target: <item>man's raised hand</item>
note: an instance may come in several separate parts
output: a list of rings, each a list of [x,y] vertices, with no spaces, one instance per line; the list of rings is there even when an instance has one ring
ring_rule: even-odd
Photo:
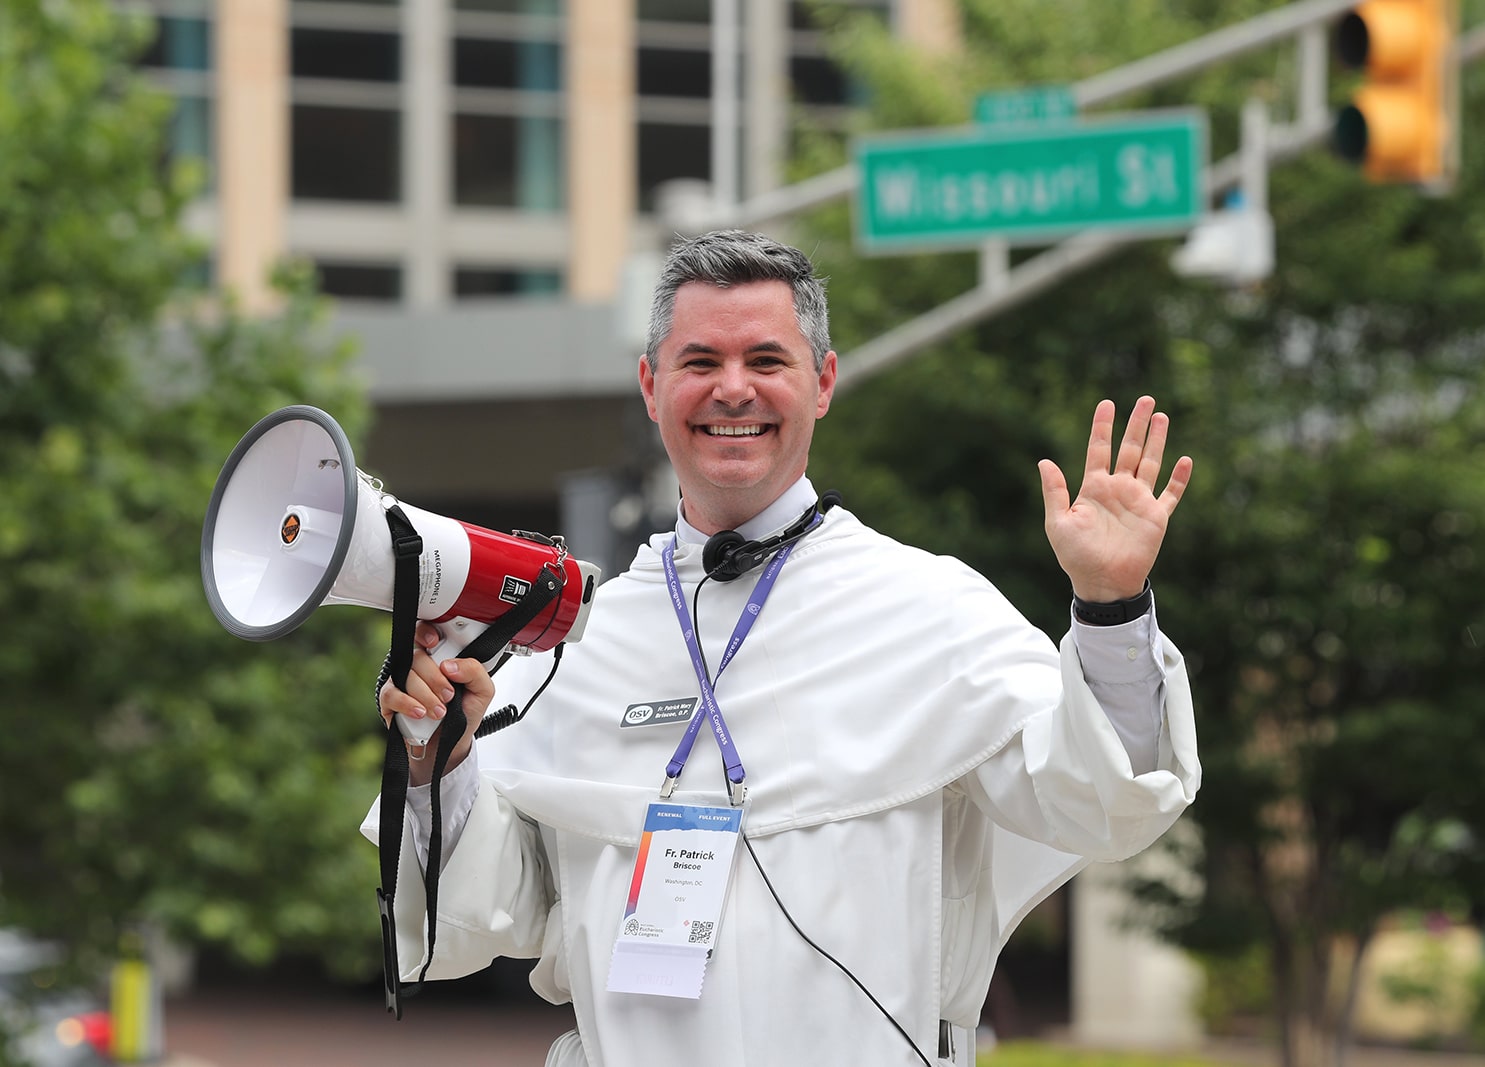
[[[1189,483],[1193,464],[1188,455],[1177,460],[1162,492],[1156,493],[1169,427],[1169,416],[1156,411],[1154,398],[1143,395],[1135,404],[1116,455],[1113,450],[1115,406],[1112,400],[1101,400],[1094,413],[1082,484],[1073,501],[1062,471],[1050,459],[1039,462],[1045,510],[1045,530],[1059,563],[1071,580],[1075,595],[1090,602],[1111,602],[1139,595],[1160,550],[1170,517]]]

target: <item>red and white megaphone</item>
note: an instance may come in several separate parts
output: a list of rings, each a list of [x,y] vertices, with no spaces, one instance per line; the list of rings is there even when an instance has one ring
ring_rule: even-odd
[[[336,421],[321,409],[298,405],[275,410],[255,424],[231,452],[215,484],[204,522],[201,552],[202,579],[211,609],[229,633],[248,640],[267,641],[289,634],[323,604],[354,604],[392,611],[396,558],[385,511],[396,504],[419,534],[417,617],[435,623],[444,640],[433,652],[435,660],[455,656],[491,624],[514,608],[542,574],[556,574],[561,592],[505,646],[518,654],[542,651],[581,638],[601,569],[569,556],[561,538],[502,534],[410,506],[384,492],[380,483],[357,469],[347,437]],[[424,743],[438,722],[397,716],[402,733]]]

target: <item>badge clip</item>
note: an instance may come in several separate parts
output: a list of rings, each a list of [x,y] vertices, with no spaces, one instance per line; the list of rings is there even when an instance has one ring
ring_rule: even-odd
[[[674,793],[678,780],[678,776],[667,775],[664,780],[660,792],[661,799],[669,799]]]

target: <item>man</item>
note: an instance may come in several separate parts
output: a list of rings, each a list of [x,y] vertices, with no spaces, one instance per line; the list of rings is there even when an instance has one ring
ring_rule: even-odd
[[[1169,421],[1147,396],[1137,402],[1115,453],[1113,402],[1098,404],[1078,500],[1053,462],[1040,463],[1048,537],[1075,595],[1072,626],[1059,651],[976,572],[878,535],[841,507],[821,507],[805,473],[814,422],[828,412],[836,379],[822,286],[804,255],[759,235],[725,231],[681,242],[671,253],[657,290],[639,385],[682,487],[676,529],[642,547],[628,571],[600,587],[585,633],[524,722],[478,743],[461,738],[443,786],[446,843],[432,978],[472,973],[498,955],[539,957],[530,982],[548,1000],[573,1003],[578,1028],[553,1044],[549,1065],[973,1064],[973,1034],[999,949],[1023,914],[1089,861],[1125,858],[1152,843],[1193,799],[1199,780],[1191,702],[1180,655],[1157,631],[1147,578],[1192,467],[1183,457],[1156,495]],[[494,691],[477,662],[428,658],[438,636],[424,625],[406,692],[382,686],[382,715],[438,716],[459,682],[473,723]],[[399,949],[407,978],[419,973],[425,948],[422,886],[406,877],[398,894]],[[736,811],[740,832],[707,831],[720,848],[659,847],[702,832],[669,829],[670,807],[724,821]],[[402,867],[426,861],[427,789],[411,791]],[[501,692],[521,704],[546,676],[548,664],[531,659],[501,673]],[[427,763],[413,763],[413,784],[427,780]],[[725,548],[760,541],[729,561]]]

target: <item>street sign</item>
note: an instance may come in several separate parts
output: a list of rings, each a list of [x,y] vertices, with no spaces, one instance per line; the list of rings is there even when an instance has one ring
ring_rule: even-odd
[[[1014,244],[1041,244],[1078,231],[1130,231],[1152,234],[1180,232],[1196,224],[1203,211],[1207,137],[1204,111],[1181,109],[1062,124],[1005,127],[985,126],[870,136],[856,141],[855,152],[859,180],[855,205],[857,245],[868,254],[976,246],[995,236]]]
[[[1049,122],[1075,119],[1078,113],[1078,107],[1071,87],[1067,85],[1043,85],[1014,89],[982,92],[975,98],[974,113],[975,121],[982,124],[1003,125],[1032,122]]]

